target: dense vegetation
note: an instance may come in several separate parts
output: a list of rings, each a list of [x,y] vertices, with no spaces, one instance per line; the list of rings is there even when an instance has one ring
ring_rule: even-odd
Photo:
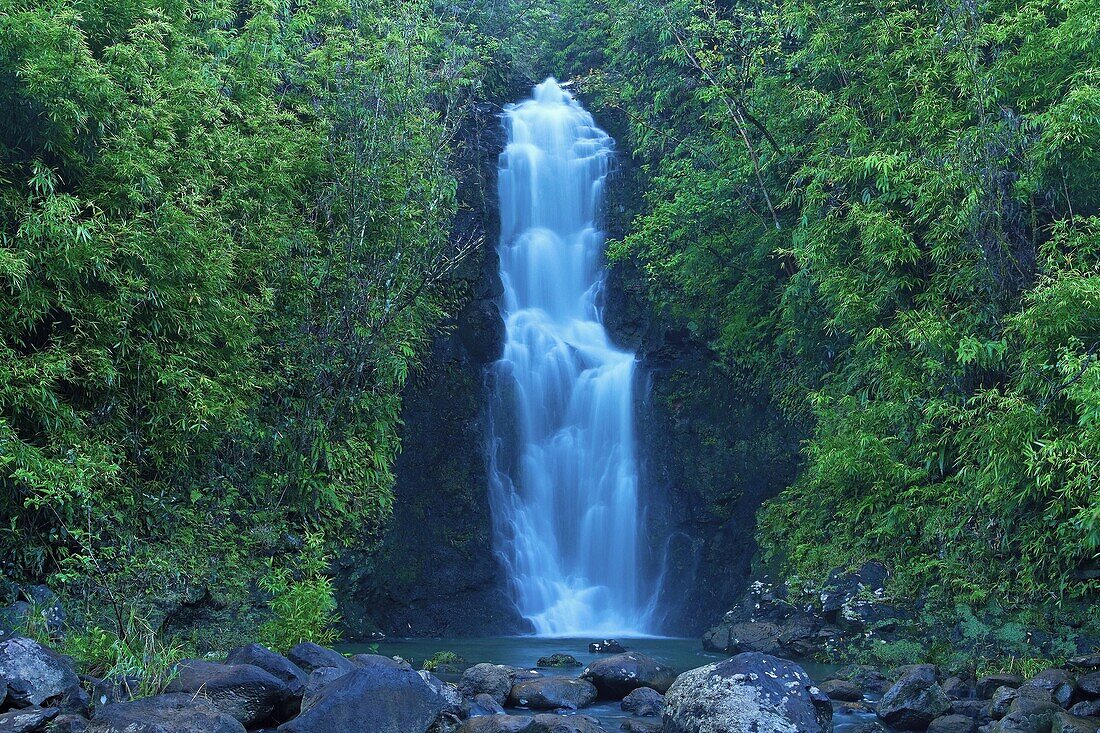
[[[135,0],[106,3],[8,1],[0,5],[0,544],[4,574],[15,580],[49,580],[97,622],[125,637],[130,611],[179,628],[214,608],[244,624],[258,599],[273,597],[276,616],[263,631],[277,647],[293,643],[295,633],[324,635],[332,619],[331,590],[317,564],[337,541],[370,544],[388,514],[398,438],[399,390],[449,303],[445,278],[471,244],[448,239],[456,192],[448,145],[481,78],[480,53],[460,18],[419,0],[322,1],[288,4]]]
[[[622,122],[645,199],[631,229],[612,254],[641,261],[653,299],[709,344],[727,372],[752,383],[812,430],[800,479],[765,507],[759,533],[767,559],[787,572],[818,580],[830,569],[879,556],[894,569],[893,593],[911,599],[930,589],[943,600],[1037,608],[1095,597],[1100,585],[1100,185],[1100,9],[1088,0],[945,2],[818,0],[673,0],[658,3],[574,0],[541,6],[565,28],[576,27],[566,19],[589,18],[585,34],[550,37],[544,53],[577,76],[593,104]]]

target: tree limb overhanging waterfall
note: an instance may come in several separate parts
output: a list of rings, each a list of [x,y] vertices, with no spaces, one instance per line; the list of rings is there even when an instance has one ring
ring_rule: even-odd
[[[653,595],[641,569],[641,520],[633,428],[633,375],[635,356],[610,344],[597,304],[604,237],[597,223],[615,143],[553,78],[535,87],[533,99],[505,108],[507,146],[500,159],[501,263],[507,336],[503,358],[495,366],[497,393],[492,446],[492,507],[497,546],[505,562],[518,608],[542,635],[648,633]]]

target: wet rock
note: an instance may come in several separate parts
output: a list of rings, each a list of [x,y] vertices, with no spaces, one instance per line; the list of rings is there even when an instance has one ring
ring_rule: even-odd
[[[471,702],[469,716],[476,717],[503,714],[505,709],[494,698],[487,694],[482,693],[475,696]]]
[[[464,670],[458,685],[459,690],[468,697],[473,697],[480,694],[487,694],[499,704],[503,705],[517,678],[517,670],[510,666],[481,663]]]
[[[1068,666],[1076,669],[1089,670],[1100,670],[1100,653],[1076,656],[1068,660]]]
[[[1019,687],[1023,681],[1020,676],[1011,674],[996,674],[980,678],[977,682],[975,688],[976,696],[980,699],[991,699],[995,691],[1000,687],[1006,687],[1014,689]]]
[[[92,683],[92,704],[96,707],[133,700],[137,695],[140,689],[140,678],[131,675],[116,677],[108,677],[102,680],[97,680]]]
[[[616,640],[610,639],[597,642],[590,643],[588,648],[590,653],[597,654],[620,654],[628,651],[621,643]]]
[[[23,637],[13,637],[0,642],[0,680],[5,680],[7,684],[6,706],[19,708],[42,705],[46,701],[57,699],[79,688],[79,679],[65,658],[33,640]]]
[[[352,671],[335,667],[319,667],[310,673],[303,690],[300,706],[300,712],[304,712],[314,702],[319,699],[321,692],[330,684],[348,674]]]
[[[1025,682],[1024,685],[1037,687],[1050,693],[1054,701],[1062,707],[1067,707],[1072,699],[1077,688],[1076,679],[1064,669],[1052,668],[1044,670]]]
[[[526,728],[521,729],[521,733],[606,733],[605,729],[601,726],[595,718],[583,715],[573,715],[563,716],[547,714],[540,714],[533,717]]]
[[[89,722],[85,717],[74,714],[62,714],[53,720],[48,729],[48,733],[85,733],[89,727]],[[4,730],[1,725],[0,730]]]
[[[665,696],[664,733],[748,733],[758,731],[797,731],[801,733],[824,733],[830,730],[832,709],[827,698],[819,692],[803,669],[793,662],[758,653],[743,653],[729,659],[686,672],[678,677]]]
[[[1053,716],[1062,710],[1051,698],[1048,692],[1040,688],[1025,685],[1020,688],[1003,718],[989,726],[990,733],[1046,733],[1051,730]]]
[[[624,697],[620,706],[622,710],[633,713],[633,715],[641,717],[650,716],[658,716],[662,714],[664,707],[664,696],[651,688],[643,687],[634,690]]]
[[[60,696],[51,700],[50,705],[59,709],[62,714],[71,714],[86,717],[90,714],[91,704],[91,699],[89,693],[80,686],[74,686]]]
[[[1003,686],[996,689],[992,696],[990,703],[990,714],[993,719],[998,720],[1004,717],[1007,713],[1009,708],[1018,695],[1017,688]]]
[[[542,668],[554,668],[577,667],[583,666],[581,662],[571,655],[562,653],[555,653],[551,655],[542,657],[537,660],[536,666]]]
[[[1100,717],[1100,699],[1096,700],[1084,701],[1074,704],[1068,711],[1074,715],[1085,717]]]
[[[954,700],[970,698],[972,694],[973,687],[970,681],[957,676],[952,676],[945,680],[941,686],[948,697]]]
[[[280,733],[337,733],[341,731],[369,731],[373,733],[425,733],[448,705],[414,670],[380,667],[357,668],[333,681],[318,692],[307,708],[303,702],[303,714],[279,727]]]
[[[850,682],[843,680],[831,679],[823,682],[817,685],[821,692],[828,696],[831,700],[851,702],[855,702],[862,699],[862,692],[857,686]]]
[[[931,664],[910,664],[892,668],[887,675],[896,682],[900,680],[904,677],[912,677],[917,678],[931,682],[936,682],[938,678],[938,670],[936,666]]]
[[[350,657],[350,661],[358,667],[371,667],[378,666],[394,668],[399,668],[412,670],[413,666],[408,662],[399,658],[387,657],[383,655],[371,654],[357,654]]]
[[[185,693],[175,693],[142,698],[137,700],[107,705],[97,709],[87,729],[88,733],[245,733],[245,728],[237,719],[220,711],[208,700]]]
[[[661,693],[665,693],[676,678],[675,671],[646,655],[636,652],[627,652],[594,661],[585,667],[581,677],[590,681],[595,685],[601,697],[612,699],[620,699],[638,687],[649,687]]]
[[[1095,699],[1100,698],[1100,672],[1095,672],[1077,679],[1078,694],[1087,699]]]
[[[283,705],[291,695],[288,685],[272,674],[255,665],[247,664],[228,665],[192,659],[180,662],[176,667],[177,675],[167,686],[165,691],[169,693],[184,693],[209,699],[217,709],[233,717],[249,728],[256,727],[272,718],[277,708]]]
[[[848,728],[847,733],[888,733],[887,729],[880,723],[876,721],[868,721],[866,722],[858,723]]]
[[[536,710],[576,710],[591,704],[597,697],[597,687],[587,680],[558,677],[547,677],[522,682],[513,686],[507,698],[507,705],[515,707],[524,707]]]
[[[629,733],[662,733],[662,724],[659,722],[651,721],[636,718],[629,719],[621,723],[619,730]]]
[[[256,643],[232,649],[228,654],[225,661],[226,665],[250,665],[260,668],[284,682],[292,692],[299,692],[303,689],[309,674],[286,657]]]
[[[950,700],[935,681],[935,668],[930,665],[915,665],[903,673],[899,680],[885,693],[878,706],[877,713],[889,726],[903,730],[923,730],[931,721],[947,712],[950,707]]]
[[[520,716],[501,714],[471,718],[460,727],[456,733],[518,733],[526,729],[531,724],[531,718]]]
[[[469,706],[462,694],[454,684],[442,680],[426,670],[421,670],[416,672],[434,692],[442,698],[445,704],[443,711],[459,719],[463,719],[469,716]]]
[[[952,701],[949,713],[954,714],[965,715],[975,720],[980,725],[990,722],[990,704],[987,700],[968,699],[966,700],[958,700]]]
[[[977,729],[977,724],[975,720],[969,716],[952,714],[935,718],[929,725],[927,729],[928,733],[976,733]]]
[[[341,654],[333,650],[325,648],[311,642],[304,642],[292,647],[286,657],[305,672],[309,673],[316,669],[324,667],[333,667],[349,671],[355,668],[355,664]]]
[[[1063,711],[1055,713],[1052,719],[1051,733],[1098,733],[1100,730],[1100,720],[1092,719],[1081,717]]]
[[[58,716],[59,712],[58,708],[39,708],[35,707],[11,711],[0,715],[0,730],[4,733],[44,733],[52,720]]]

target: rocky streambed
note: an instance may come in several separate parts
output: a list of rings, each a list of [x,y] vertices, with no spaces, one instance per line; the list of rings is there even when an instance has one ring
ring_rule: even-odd
[[[644,733],[798,733],[910,731],[941,733],[1094,733],[1100,730],[1100,655],[1081,656],[1025,680],[1006,674],[978,679],[944,678],[934,665],[912,665],[888,671],[865,666],[820,670],[816,680],[798,663],[760,652],[744,652],[681,672],[641,650],[606,645],[588,649],[586,664],[567,652],[546,655],[527,667],[484,661],[435,660],[436,672],[418,669],[400,657],[369,653],[346,654],[310,643],[298,644],[284,656],[256,644],[236,648],[220,660],[182,660],[162,694],[132,700],[125,680],[101,680],[78,676],[66,658],[28,637],[0,639],[0,733],[241,733],[248,731],[311,733],[609,733],[614,729]],[[613,707],[620,712],[611,723],[599,713]]]

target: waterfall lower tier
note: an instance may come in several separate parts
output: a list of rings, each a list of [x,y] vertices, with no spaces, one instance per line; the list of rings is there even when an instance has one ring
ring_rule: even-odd
[[[601,261],[604,238],[597,224],[614,142],[558,83],[550,78],[535,89],[533,99],[506,108],[504,120],[508,137],[499,168],[501,274],[505,291],[506,343],[502,359],[495,365],[496,400],[490,462],[493,521],[496,545],[507,568],[518,608],[542,635],[638,634],[649,632],[653,590],[641,570],[641,515],[633,429],[633,354],[613,347],[601,322],[596,297],[602,281]]]

